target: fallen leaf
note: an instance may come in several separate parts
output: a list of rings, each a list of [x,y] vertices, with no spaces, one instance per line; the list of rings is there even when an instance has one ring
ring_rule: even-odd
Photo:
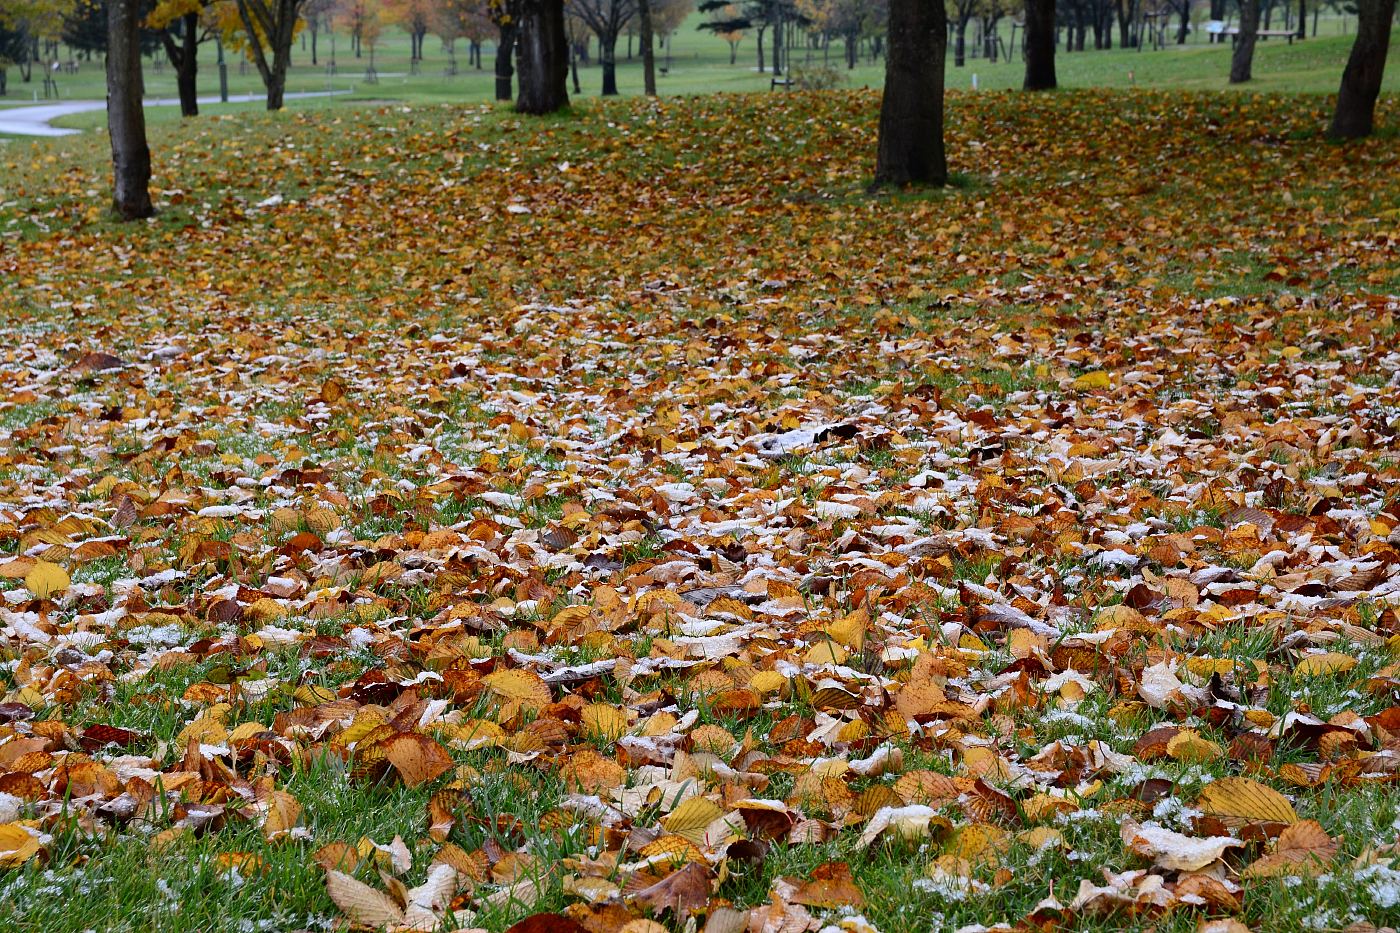
[[[1122,824],[1121,836],[1125,846],[1136,854],[1153,860],[1155,866],[1166,870],[1191,872],[1198,871],[1219,860],[1228,849],[1240,847],[1242,843],[1231,837],[1212,836],[1203,838],[1187,836],[1152,823],[1139,825],[1129,819]]]
[[[1246,878],[1261,878],[1285,876],[1316,876],[1325,872],[1340,850],[1339,842],[1331,838],[1317,821],[1308,819],[1296,822],[1285,828],[1278,837],[1272,851],[1248,866],[1241,875]]]
[[[1219,817],[1231,825],[1253,822],[1295,823],[1298,818],[1291,804],[1284,795],[1249,778],[1223,778],[1205,785],[1195,805],[1206,814]]]
[[[42,560],[36,562],[26,575],[24,581],[26,588],[38,599],[47,599],[66,590],[70,585],[69,575],[63,568],[55,564]]]

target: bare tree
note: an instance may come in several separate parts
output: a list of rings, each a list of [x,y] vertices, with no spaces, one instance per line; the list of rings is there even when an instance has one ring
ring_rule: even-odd
[[[599,57],[602,68],[602,93],[605,97],[619,94],[616,78],[616,46],[618,37],[637,12],[637,0],[568,0],[569,12],[587,25],[599,40]]]

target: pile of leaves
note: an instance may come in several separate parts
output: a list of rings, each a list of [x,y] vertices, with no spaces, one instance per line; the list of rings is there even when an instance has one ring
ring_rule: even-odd
[[[133,233],[88,217],[101,141],[63,142],[70,172],[44,180],[45,150],[14,170],[0,217],[7,325],[0,394],[0,913],[26,928],[253,926],[550,931],[898,930],[919,927],[1238,929],[1243,925],[1365,929],[1400,919],[1400,619],[1400,391],[1395,147],[1321,145],[1314,102],[1135,94],[954,97],[953,151],[970,176],[949,193],[864,197],[876,99],[858,93],[615,103],[542,125],[479,109],[373,110],[223,122],[158,141],[165,216]]]

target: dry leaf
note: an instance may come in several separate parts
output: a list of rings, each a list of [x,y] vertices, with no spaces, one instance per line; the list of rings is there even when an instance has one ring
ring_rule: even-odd
[[[69,575],[61,566],[42,560],[36,562],[26,575],[24,580],[26,588],[38,599],[48,599],[66,590],[70,585]]]
[[[1242,843],[1230,837],[1190,837],[1151,823],[1141,825],[1129,820],[1123,823],[1121,834],[1125,846],[1135,853],[1153,861],[1155,866],[1166,870],[1191,872],[1198,871],[1219,860],[1228,849],[1240,847]]]
[[[1251,779],[1243,778],[1223,778],[1207,784],[1203,789],[1196,805],[1203,813],[1218,817],[1232,825],[1250,822],[1269,822],[1292,823],[1297,821],[1297,815],[1288,799],[1278,792]]]

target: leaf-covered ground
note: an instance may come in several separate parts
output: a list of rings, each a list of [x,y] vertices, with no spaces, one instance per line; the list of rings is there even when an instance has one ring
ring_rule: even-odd
[[[612,103],[539,124],[483,108],[397,108],[193,123],[156,134],[160,219],[132,230],[101,220],[101,138],[7,150],[0,213],[5,343],[0,378],[0,924],[22,930],[477,928],[546,931],[953,929],[973,924],[1102,929],[1367,929],[1400,921],[1400,552],[1399,154],[1393,136],[1343,148],[1322,141],[1325,100],[1148,94],[953,95],[949,108],[958,186],[941,194],[865,196],[877,99],[859,93]]]

